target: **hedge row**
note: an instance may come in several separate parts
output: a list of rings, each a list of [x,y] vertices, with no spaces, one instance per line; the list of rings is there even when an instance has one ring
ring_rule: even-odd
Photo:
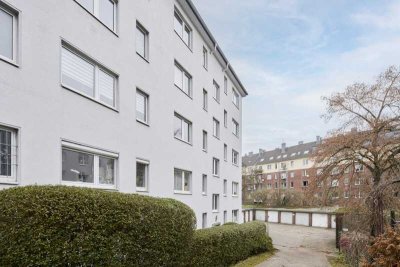
[[[61,186],[30,186],[26,187],[18,187],[6,190],[0,190],[0,266],[174,266],[181,265],[186,256],[185,252],[192,241],[195,222],[195,217],[193,211],[181,202],[169,199],[161,199],[137,195]]]
[[[187,261],[187,266],[228,266],[232,264],[245,259],[252,255],[272,250],[272,241],[266,233],[266,227],[264,223],[254,221],[243,224],[231,224],[222,226],[199,230],[195,232],[193,241],[190,253],[190,257]]]

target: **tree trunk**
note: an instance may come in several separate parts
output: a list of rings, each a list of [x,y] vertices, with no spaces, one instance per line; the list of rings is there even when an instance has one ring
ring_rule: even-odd
[[[372,236],[376,237],[384,233],[384,210],[383,195],[381,191],[377,191],[372,200],[372,219],[371,232]]]

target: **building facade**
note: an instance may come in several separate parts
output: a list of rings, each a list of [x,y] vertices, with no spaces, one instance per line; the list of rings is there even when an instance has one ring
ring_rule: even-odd
[[[97,188],[128,193],[138,193],[151,196],[175,198],[189,205],[196,213],[198,228],[229,221],[241,221],[241,149],[242,99],[247,93],[236,74],[190,0],[137,1],[89,0],[34,1],[16,0],[0,1],[0,188],[37,184],[57,184]]]
[[[306,193],[312,192],[316,198],[323,200],[324,198],[328,199],[327,203],[333,203],[340,204],[340,201],[346,201],[352,199],[361,199],[363,194],[367,189],[369,180],[361,165],[357,165],[342,171],[334,170],[330,173],[330,177],[319,182],[319,176],[322,172],[322,168],[317,166],[313,160],[312,155],[316,148],[323,140],[318,136],[315,141],[305,143],[301,141],[296,145],[288,147],[283,143],[280,148],[267,151],[260,149],[258,153],[250,153],[245,155],[242,160],[243,166],[243,203],[250,203],[255,201],[252,196],[252,193],[258,190],[269,189],[272,191],[279,190],[286,192],[294,191]]]

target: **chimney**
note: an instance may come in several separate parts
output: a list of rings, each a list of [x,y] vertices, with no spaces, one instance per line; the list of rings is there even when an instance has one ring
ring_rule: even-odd
[[[285,153],[286,151],[286,143],[282,143],[281,146],[281,153]]]
[[[316,141],[317,145],[321,144],[322,138],[320,136],[316,136]]]
[[[303,143],[303,141],[299,141],[298,144],[298,145],[302,145]]]

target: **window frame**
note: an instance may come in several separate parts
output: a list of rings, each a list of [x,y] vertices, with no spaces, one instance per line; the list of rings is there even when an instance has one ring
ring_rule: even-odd
[[[72,45],[62,39],[60,53],[60,85],[64,88],[80,95],[95,102],[111,109],[118,112],[119,104],[119,90],[118,85],[119,75],[112,71],[96,60]],[[94,69],[93,84],[94,96],[89,95],[71,86],[66,84],[63,80],[63,68],[62,55],[63,49],[68,50],[68,51],[89,64],[93,65]],[[103,72],[113,78],[113,101],[114,105],[110,105],[102,101],[101,101],[100,97],[98,81],[100,72]]]
[[[214,92],[213,97],[214,99],[219,105],[220,101],[220,87],[218,83],[214,80],[213,81]]]
[[[227,195],[227,179],[224,179],[223,182],[223,196],[226,197]]]
[[[19,67],[19,53],[20,47],[19,43],[20,35],[20,21],[19,17],[20,11],[7,3],[0,1],[0,10],[4,12],[12,17],[12,58],[8,58],[8,57],[0,54],[0,60],[1,60],[14,66]]]
[[[203,48],[203,67],[207,72],[208,70],[208,51],[206,47],[204,45]]]
[[[180,168],[176,168],[175,166],[174,171],[174,184],[173,188],[174,190],[174,194],[185,194],[187,195],[192,194],[192,177],[193,175],[191,171],[185,170]],[[179,190],[175,189],[175,171],[181,171],[182,173],[182,185],[181,190]],[[189,175],[189,191],[185,191],[184,188],[185,178],[185,173],[188,173]]]
[[[109,30],[117,36],[118,36],[118,31],[117,33],[118,27],[117,28],[118,16],[118,11],[117,13],[118,5],[118,1],[114,0],[107,0],[113,3],[113,27],[111,28],[104,22],[100,19],[99,8],[99,1],[101,0],[93,0],[93,12],[87,9],[78,1],[80,0],[73,0],[80,6],[94,18]]]
[[[208,228],[207,227],[207,213],[205,212],[203,213],[202,214],[202,229]]]
[[[228,153],[227,155],[228,151],[227,145],[228,144],[224,143],[224,160],[226,163],[228,155]]]
[[[239,183],[237,182],[232,182],[232,196],[234,197],[238,197],[239,195],[239,190],[238,192],[239,188]]]
[[[207,190],[208,178],[206,174],[203,174],[202,177],[202,195],[205,196],[207,195]]]
[[[214,157],[213,156],[212,163],[212,173],[214,177],[220,177],[220,160],[218,158]]]
[[[239,219],[238,216],[239,218],[239,210],[237,209],[233,210],[232,211],[232,222],[233,222],[237,223]]]
[[[232,132],[234,136],[238,137],[239,139],[240,132],[240,128],[239,124],[236,120],[232,118],[233,130]]]
[[[193,80],[192,82],[193,77],[176,59],[174,62],[174,86],[176,87],[191,99],[193,99]],[[179,87],[181,86],[177,84],[175,82],[175,73],[177,67],[181,72],[181,77],[182,87],[184,87],[184,76],[186,76],[189,80],[189,85],[188,83],[189,88],[188,89],[188,93],[184,92],[184,88]]]
[[[174,138],[187,144],[192,145],[193,139],[193,127],[192,122],[187,119],[181,115],[176,112],[174,114],[174,121],[176,117],[177,118],[181,120],[181,134],[182,133],[183,133],[183,125],[182,123],[185,122],[187,123],[189,127],[188,132],[189,130],[188,136],[189,140],[187,141],[183,139],[183,134],[182,135],[182,138],[177,137],[174,132]],[[174,125],[175,127],[175,122]],[[175,132],[175,129],[174,130]]]
[[[227,95],[228,87],[228,80],[226,76],[224,76],[224,91],[225,95]]]
[[[145,108],[145,112],[144,117],[145,115],[145,119],[144,121],[138,118],[137,115],[138,111],[137,106],[137,99],[135,104],[136,114],[136,121],[138,122],[146,125],[149,126],[149,94],[148,94],[139,88],[136,88],[136,100],[137,98],[137,94],[141,94],[145,99],[145,104],[144,102]]]
[[[149,185],[150,161],[137,158],[136,161],[136,176],[135,187],[137,192],[149,192]],[[145,187],[138,187],[137,184],[137,163],[145,165]]]
[[[202,149],[205,153],[206,152],[208,151],[208,135],[207,131],[203,130],[202,135]]]
[[[189,49],[191,51],[192,51],[193,43],[193,32],[192,27],[188,24],[186,20],[176,6],[174,9],[174,31],[182,41]],[[181,33],[178,33],[175,28],[175,21],[176,17],[180,17],[179,18],[182,23],[179,23],[182,25],[181,29]],[[184,36],[184,33],[186,27],[189,31],[189,38],[188,42],[190,43],[186,43],[183,36]]]
[[[62,140],[61,143],[61,180],[61,184],[69,186],[76,186],[88,188],[92,188],[113,190],[117,190],[117,185],[119,181],[118,172],[119,154],[117,153],[93,147],[64,140]],[[88,154],[93,155],[93,183],[89,183],[72,181],[67,181],[63,180],[62,173],[62,154],[64,149],[75,152]],[[114,185],[101,184],[99,181],[99,168],[100,170],[99,161],[100,157],[108,158],[114,160]]]
[[[228,126],[228,113],[224,108],[224,127],[227,128]]]
[[[11,151],[11,174],[10,176],[0,175],[0,184],[17,184],[19,183],[18,179],[19,169],[19,157],[20,159],[19,152],[20,154],[19,145],[19,129],[13,127],[9,127],[5,125],[1,124],[0,125],[0,130],[10,132],[11,140],[10,139]],[[12,155],[14,154],[15,156]]]
[[[135,48],[137,56],[138,55],[148,63],[149,63],[150,59],[149,58],[149,32],[137,19],[136,24],[136,41],[135,45],[136,47],[137,39],[137,31],[140,31],[144,36],[144,55],[141,55],[137,50],[137,46],[136,49]]]
[[[235,151],[237,150],[232,149],[232,163],[234,166],[238,166],[239,164],[239,152]],[[236,163],[235,160],[235,154],[236,156]]]
[[[232,88],[232,102],[236,108],[237,107],[239,110],[240,108],[240,96],[236,89],[234,88]]]
[[[213,213],[217,213],[219,212],[220,204],[220,197],[219,199],[220,195],[218,194],[212,194],[212,211]]]
[[[220,124],[219,120],[217,120],[214,116],[213,118],[213,136],[218,139],[220,139]],[[215,129],[214,127],[215,124]]]
[[[208,109],[208,94],[207,90],[203,88],[203,111],[204,109],[207,113]]]

